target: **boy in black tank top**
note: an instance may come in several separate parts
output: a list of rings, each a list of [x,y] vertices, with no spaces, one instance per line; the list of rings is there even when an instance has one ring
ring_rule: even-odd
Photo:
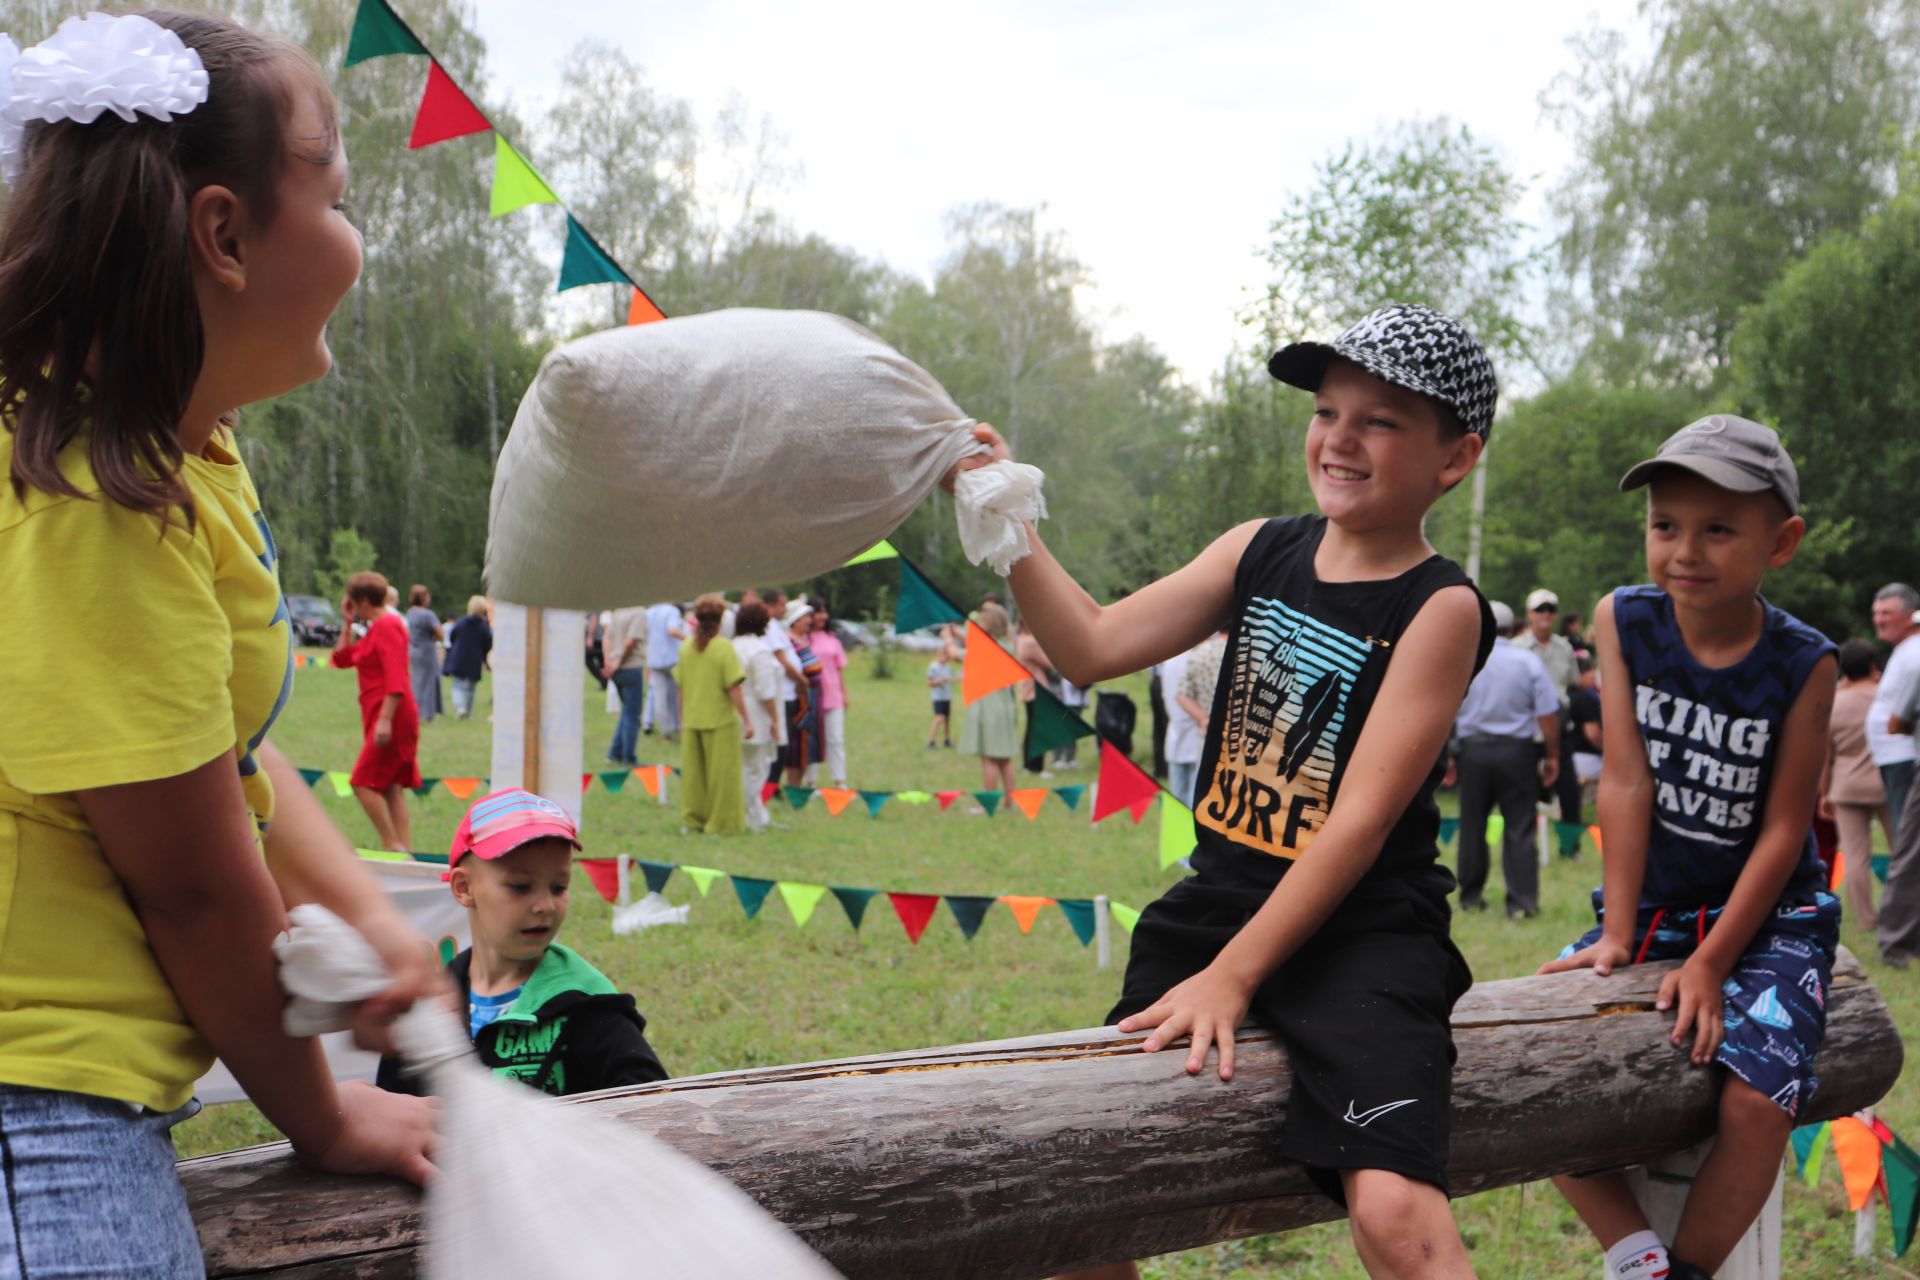
[[[1194,874],[1146,910],[1136,928],[1122,996],[1111,1015],[1122,1031],[1150,1030],[1149,1053],[1190,1035],[1186,1071],[1198,1075],[1214,1048],[1221,1080],[1232,1078],[1234,1031],[1249,1016],[1279,1032],[1289,1051],[1294,1083],[1279,1147],[1347,1208],[1357,1250],[1373,1277],[1473,1275],[1446,1200],[1452,1005],[1472,979],[1448,936],[1450,874],[1437,862],[1435,790],[1449,726],[1492,641],[1488,607],[1458,567],[1434,553],[1421,531],[1426,511],[1476,465],[1491,425],[1497,387],[1487,354],[1460,323],[1424,307],[1392,304],[1371,314],[1330,343],[1293,343],[1269,361],[1273,376],[1316,393],[1304,458],[1321,515],[1249,522],[1223,535],[1187,566],[1108,607],[1091,600],[1029,530],[1034,552],[1014,565],[1009,579],[1024,614],[1058,670],[1082,686],[1149,667],[1226,628],[1230,636],[1196,783]],[[984,424],[975,431],[997,459],[1010,456],[998,434]],[[1078,1274],[1131,1278],[1131,1262]]]

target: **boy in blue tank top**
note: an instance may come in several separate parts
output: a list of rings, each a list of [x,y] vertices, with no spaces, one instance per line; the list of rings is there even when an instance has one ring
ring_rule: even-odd
[[[1764,574],[1790,562],[1804,533],[1796,468],[1771,429],[1741,418],[1716,414],[1680,430],[1622,478],[1622,491],[1647,486],[1646,555],[1652,585],[1622,588],[1600,602],[1594,618],[1602,682],[1604,757],[1597,804],[1605,851],[1604,885],[1594,896],[1598,924],[1541,971],[1684,959],[1659,988],[1655,1007],[1677,1011],[1672,1043],[1686,1046],[1695,1067],[1724,1069],[1717,1142],[1695,1181],[1669,1251],[1653,1232],[1619,1173],[1555,1181],[1606,1249],[1610,1276],[1647,1280],[1707,1278],[1724,1262],[1771,1192],[1795,1118],[1811,1098],[1841,913],[1817,854],[1811,824],[1837,673],[1834,646],[1817,631],[1769,604],[1758,593]]]
[[[1148,908],[1135,927],[1121,998],[1108,1016],[1124,1032],[1146,1031],[1149,1053],[1186,1036],[1185,1071],[1198,1076],[1215,1049],[1220,1080],[1232,1078],[1235,1029],[1248,1018],[1276,1031],[1288,1051],[1293,1081],[1276,1147],[1347,1208],[1356,1250],[1372,1276],[1454,1280],[1474,1274],[1447,1204],[1452,1007],[1472,979],[1449,934],[1451,874],[1438,863],[1436,789],[1449,727],[1493,640],[1489,608],[1463,572],[1425,541],[1422,521],[1437,500],[1473,470],[1492,424],[1497,385],[1486,352],[1460,322],[1421,306],[1393,304],[1371,313],[1330,343],[1294,342],[1268,362],[1273,377],[1314,393],[1303,458],[1319,513],[1250,521],[1222,535],[1185,567],[1105,607],[1088,597],[1029,530],[1034,551],[1013,566],[1008,580],[1032,629],[1060,673],[1080,686],[1147,668],[1223,630],[1229,635],[1196,780],[1194,873]],[[1131,1262],[1116,1262],[1083,1276],[1134,1277]],[[1000,437],[986,426],[976,429],[998,458],[1008,456]]]

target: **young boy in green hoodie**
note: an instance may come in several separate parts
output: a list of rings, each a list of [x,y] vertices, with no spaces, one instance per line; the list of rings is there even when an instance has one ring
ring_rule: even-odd
[[[477,1055],[495,1073],[557,1096],[662,1080],[668,1075],[644,1037],[645,1022],[632,999],[580,956],[555,940],[566,915],[574,851],[580,848],[576,827],[562,807],[516,787],[476,799],[461,822],[450,850],[449,883],[456,900],[468,911],[473,945],[454,959],[447,970],[460,992]],[[395,1092],[420,1093],[419,1077],[403,1077],[397,1059],[382,1058],[376,1083]]]

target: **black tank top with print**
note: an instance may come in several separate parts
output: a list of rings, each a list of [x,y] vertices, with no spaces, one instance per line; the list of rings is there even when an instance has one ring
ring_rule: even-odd
[[[1236,570],[1231,627],[1199,768],[1195,808],[1195,870],[1207,879],[1272,887],[1295,859],[1308,855],[1338,796],[1341,780],[1361,728],[1373,714],[1392,712],[1373,705],[1395,647],[1427,599],[1442,588],[1473,584],[1457,564],[1437,554],[1392,579],[1326,583],[1317,578],[1313,560],[1328,522],[1319,515],[1271,519],[1254,535]],[[1444,768],[1438,754],[1432,769],[1389,833],[1368,879],[1405,877],[1436,869],[1439,813],[1433,797]],[[1494,638],[1491,614],[1482,596],[1473,671],[1483,666]]]

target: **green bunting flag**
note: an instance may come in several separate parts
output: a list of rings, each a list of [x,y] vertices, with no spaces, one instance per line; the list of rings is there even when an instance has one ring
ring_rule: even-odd
[[[416,796],[423,799],[429,796],[434,787],[438,784],[438,779],[424,778],[418,786],[409,788]]]
[[[1028,759],[1034,759],[1082,738],[1094,735],[1095,730],[1047,689],[1036,682],[1033,699],[1028,705],[1028,716],[1023,755]]]
[[[1573,857],[1579,852],[1586,828],[1579,823],[1555,822],[1554,827],[1560,855],[1564,857]]]
[[[1903,1256],[1910,1246],[1915,1233],[1916,1217],[1920,1217],[1920,1157],[1902,1140],[1895,1136],[1883,1159],[1883,1173],[1889,1206],[1895,1257]]]
[[[1816,1124],[1801,1126],[1791,1131],[1790,1144],[1795,1160],[1795,1173],[1804,1176],[1805,1168],[1816,1140],[1820,1135],[1821,1126]]]
[[[630,769],[600,772],[598,777],[603,786],[608,792],[618,794],[633,775]]]
[[[349,68],[365,60],[390,55],[414,55],[427,56],[428,51],[383,0],[361,0],[356,12],[343,65]]]
[[[318,784],[322,779],[326,777],[327,771],[323,770],[300,768],[298,772],[305,783],[311,787]]]
[[[570,213],[567,218],[567,233],[557,292],[564,292],[576,287],[599,283],[622,283],[635,288],[635,282],[611,258]]]
[[[1888,878],[1891,854],[1871,854],[1871,863],[1874,875],[1878,881],[1884,884]]]
[[[1077,807],[1087,788],[1084,784],[1064,786],[1053,788],[1053,792],[1070,810],[1077,811]]]
[[[733,875],[730,879],[742,907],[749,919],[755,918],[775,884],[774,881],[752,877]]]
[[[534,204],[559,203],[558,198],[544,180],[505,138],[496,133],[496,151],[490,203],[491,216],[497,218]]]
[[[641,869],[649,892],[654,893],[663,892],[675,869],[673,865],[644,860],[636,860]]]
[[[849,919],[851,925],[856,931],[861,928],[865,911],[868,904],[878,891],[874,889],[839,887],[831,887],[831,892],[841,904]]]
[[[1443,845],[1451,845],[1455,840],[1461,821],[1456,817],[1441,817],[1438,835],[1439,843]]]
[[[813,787],[782,786],[782,795],[789,807],[797,811],[804,809],[807,803],[816,791]]]
[[[790,912],[797,927],[804,927],[827,890],[825,885],[780,881],[778,889]]]
[[[987,911],[997,899],[989,896],[961,895],[948,894],[945,899],[965,939],[972,940],[979,929]]]
[[[848,567],[891,559],[898,558],[899,553],[888,540],[883,539],[879,543],[849,560],[843,567]]]
[[[976,791],[971,793],[989,817],[994,816],[1003,796],[1001,791]]]
[[[1132,934],[1141,914],[1140,910],[1124,904],[1109,902],[1109,912],[1122,927]]]
[[[900,557],[899,597],[895,617],[895,634],[900,637],[925,627],[951,622],[965,622],[965,615],[954,606],[905,558]]]
[[[1169,792],[1160,798],[1161,816],[1158,844],[1159,866],[1164,869],[1191,855],[1195,851],[1196,837],[1193,812]]]
[[[725,873],[710,868],[682,865],[679,869],[692,880],[701,896],[705,897],[713,883]]]
[[[1802,1176],[1806,1185],[1810,1187],[1817,1186],[1823,1164],[1831,1122],[1824,1122],[1816,1127],[1811,1142],[1811,1147],[1802,1170]]]
[[[877,817],[882,809],[889,799],[893,798],[893,793],[882,791],[871,791],[863,790],[858,793],[867,808],[870,816]]]
[[[1085,899],[1058,899],[1057,904],[1083,946],[1091,944],[1096,936],[1096,926],[1093,901]]]

